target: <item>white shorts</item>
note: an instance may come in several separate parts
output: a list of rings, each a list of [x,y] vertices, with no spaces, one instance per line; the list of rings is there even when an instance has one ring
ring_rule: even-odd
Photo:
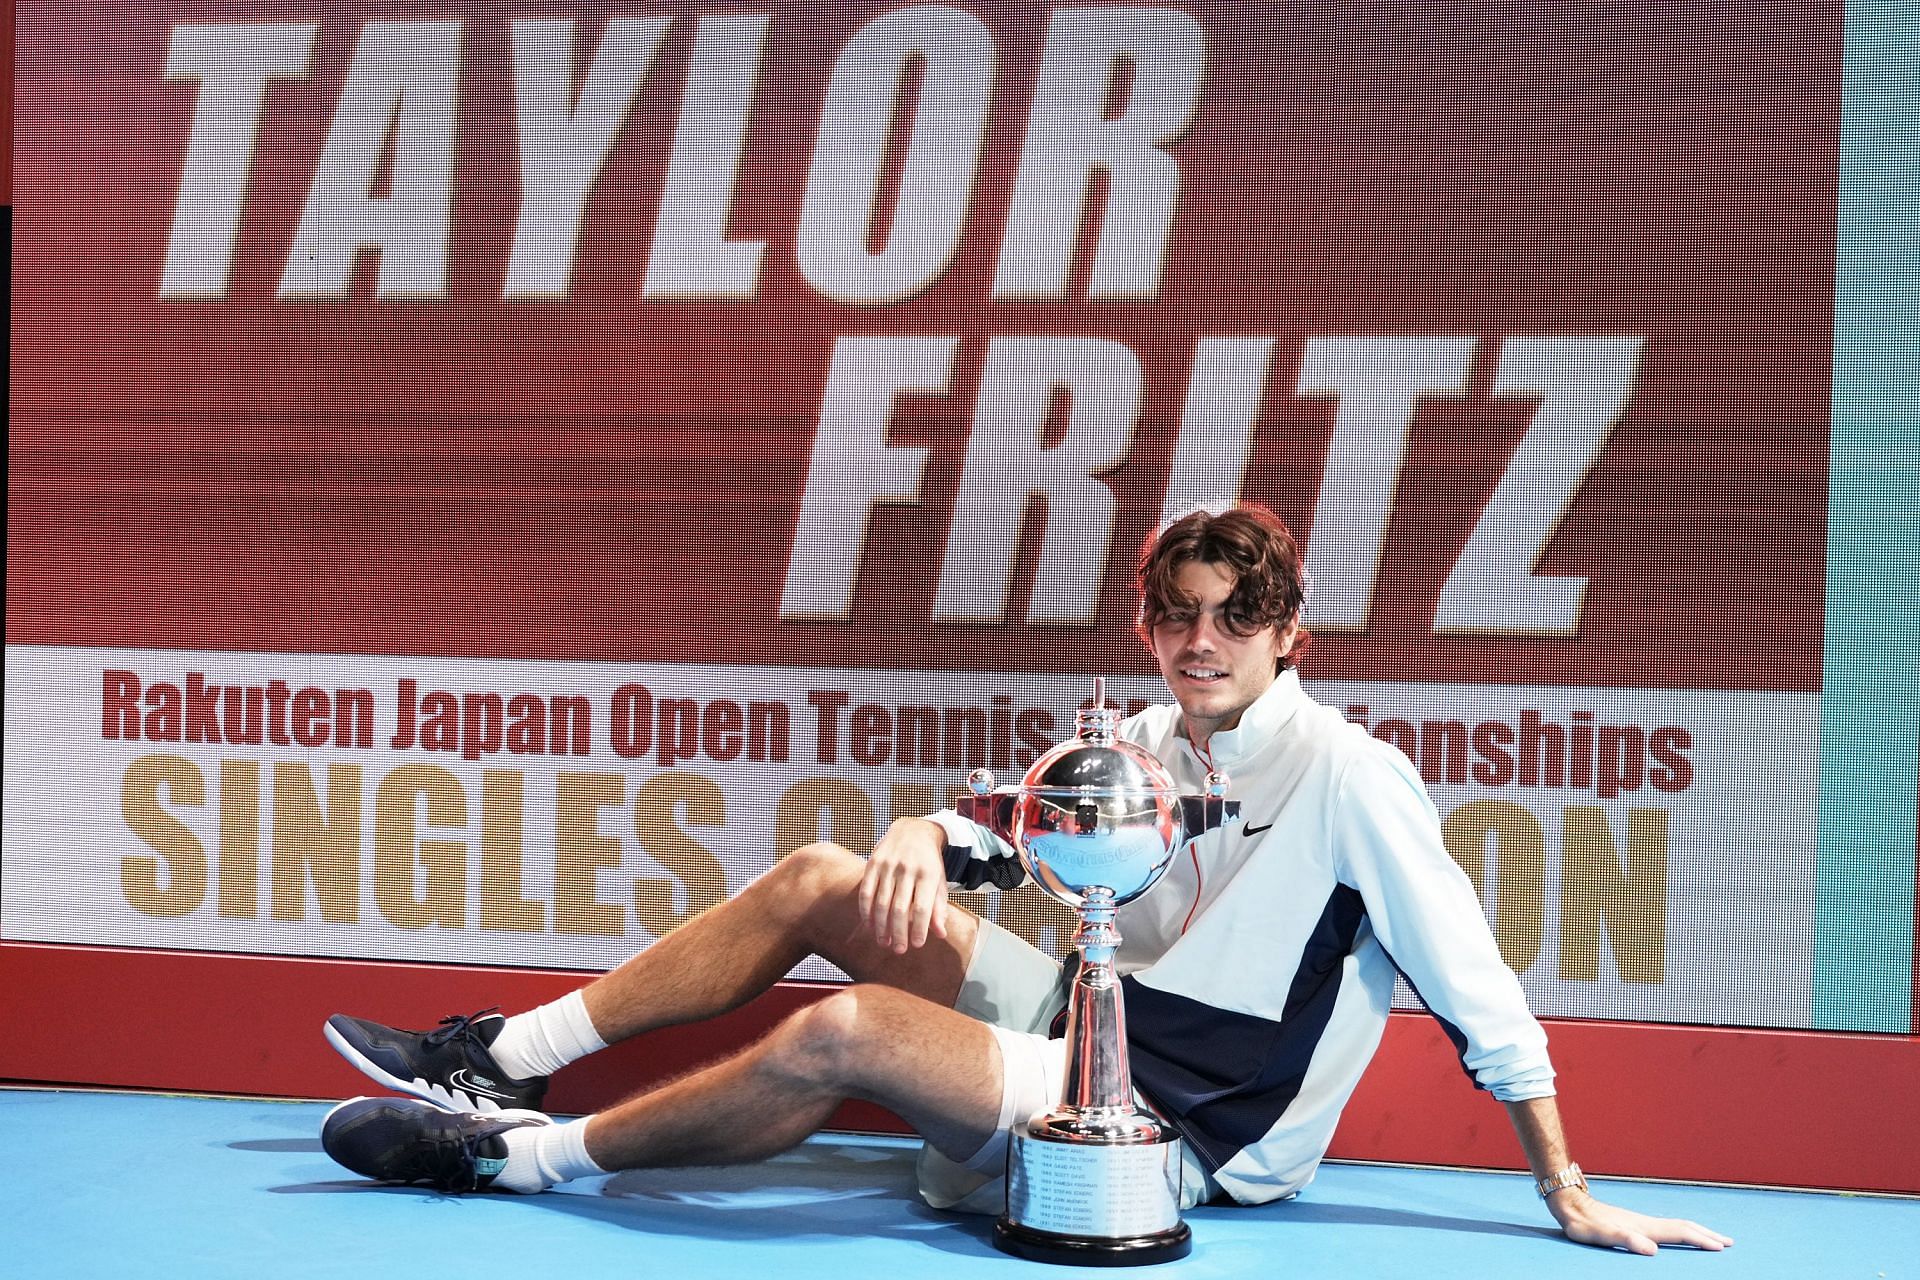
[[[955,1009],[988,1025],[1001,1050],[1003,1084],[996,1133],[966,1162],[952,1161],[928,1145],[922,1148],[917,1167],[920,1195],[931,1207],[997,1215],[1006,1210],[1005,1170],[1011,1131],[1038,1112],[1054,1107],[1064,1095],[1066,1040],[1047,1037],[1052,1023],[1067,1004],[1061,965],[1009,931],[983,918]],[[1182,1209],[1210,1200],[1220,1190],[1187,1145],[1183,1143]]]

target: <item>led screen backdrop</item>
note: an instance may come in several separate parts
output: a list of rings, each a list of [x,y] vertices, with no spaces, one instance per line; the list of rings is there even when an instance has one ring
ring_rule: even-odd
[[[894,816],[933,808],[979,763],[1010,776],[1063,733],[1097,673],[1128,701],[1161,693],[1131,628],[1133,552],[1161,518],[1208,499],[1264,501],[1301,534],[1314,584],[1309,687],[1417,762],[1503,947],[1542,1014],[1906,1031],[1912,996],[1913,787],[1860,874],[1819,816],[1852,802],[1834,758],[1831,494],[1843,52],[1841,7],[1391,5],[570,7],[544,15],[456,2],[414,18],[380,5],[102,4],[18,8],[3,936],[16,940],[597,969],[615,963],[813,838],[864,846]],[[972,904],[1053,948],[1065,914],[1025,894]],[[1864,899],[1878,923],[1856,936],[1833,924]]]

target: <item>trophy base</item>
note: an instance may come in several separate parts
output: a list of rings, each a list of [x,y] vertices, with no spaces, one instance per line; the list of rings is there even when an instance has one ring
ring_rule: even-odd
[[[1122,1238],[1069,1236],[1035,1229],[1001,1218],[994,1226],[994,1243],[1001,1251],[1026,1260],[1059,1265],[1098,1266],[1141,1266],[1173,1261],[1187,1256],[1192,1250],[1191,1229],[1183,1222],[1171,1230],[1148,1235]]]
[[[1142,1114],[1104,1117],[1096,1122],[1064,1109],[1035,1117],[1023,1132],[1014,1133],[1009,1150],[1007,1212],[996,1224],[995,1243],[1002,1251],[1034,1261],[1083,1266],[1128,1266],[1156,1264],[1186,1256],[1191,1248],[1191,1233],[1180,1217],[1182,1169],[1179,1138],[1156,1120]]]

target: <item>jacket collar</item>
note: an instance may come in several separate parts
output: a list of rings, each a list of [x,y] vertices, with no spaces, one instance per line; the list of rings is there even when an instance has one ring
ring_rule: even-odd
[[[1203,764],[1210,760],[1213,767],[1231,774],[1236,766],[1265,749],[1309,701],[1301,687],[1297,668],[1289,668],[1280,673],[1270,687],[1244,711],[1234,729],[1217,731],[1211,737]],[[1184,739],[1188,738],[1183,718],[1179,735]],[[1189,751],[1194,749],[1188,739]]]

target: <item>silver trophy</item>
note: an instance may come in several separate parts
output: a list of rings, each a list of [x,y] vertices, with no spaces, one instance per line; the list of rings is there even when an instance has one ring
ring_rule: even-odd
[[[1129,1072],[1124,1010],[1113,958],[1121,940],[1115,926],[1115,910],[1153,887],[1187,840],[1221,823],[1229,813],[1224,775],[1210,774],[1205,796],[1181,796],[1165,766],[1149,752],[1117,736],[1119,712],[1104,705],[1104,681],[1095,679],[1093,705],[1078,712],[1075,738],[1057,745],[1033,763],[1018,787],[995,789],[990,772],[975,769],[959,810],[1012,843],[1031,877],[1044,891],[1077,911],[1080,923],[1072,943],[1081,958],[1068,1001],[1066,1091],[1056,1108],[1035,1115],[1014,1133],[1009,1155],[1007,1212],[995,1225],[997,1247],[1030,1260],[1081,1265],[1139,1265],[1175,1260],[1191,1251],[1191,1232],[1179,1215],[1183,1166],[1177,1132],[1136,1105]]]

